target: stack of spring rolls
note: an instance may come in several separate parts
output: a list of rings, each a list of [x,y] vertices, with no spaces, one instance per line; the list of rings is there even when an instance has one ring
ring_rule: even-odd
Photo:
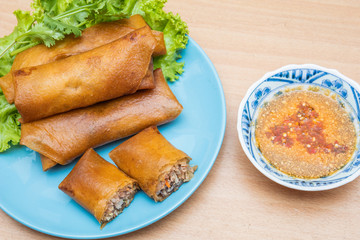
[[[77,156],[83,155],[70,173],[60,184],[59,188],[95,216],[102,228],[112,220],[130,204],[138,190],[142,189],[147,195],[156,201],[162,201],[168,197],[185,182],[190,181],[196,168],[189,165],[190,157],[170,144],[160,133],[156,126],[173,120],[181,113],[182,107],[169,88],[160,69],[153,70],[152,58],[166,53],[163,33],[151,30],[140,15],[114,22],[99,24],[85,30],[80,38],[68,37],[51,48],[39,45],[17,55],[10,73],[0,80],[0,85],[9,103],[13,102],[21,115],[21,144],[40,153],[44,172],[58,164],[65,165],[71,163]],[[115,163],[117,167],[103,159],[92,148],[132,135],[139,133],[121,144],[110,153],[110,157]]]
[[[130,18],[108,23],[102,23],[86,29],[80,38],[68,37],[51,48],[39,45],[29,49],[17,55],[11,70],[9,74],[0,79],[0,86],[9,102],[13,102],[21,115],[21,139],[20,143],[40,153],[44,172],[57,164],[67,165],[87,150],[134,134],[150,126],[163,124],[176,118],[182,112],[182,107],[169,88],[160,69],[153,71],[152,57],[163,55],[166,51],[163,33],[151,30],[140,15],[135,15]]]

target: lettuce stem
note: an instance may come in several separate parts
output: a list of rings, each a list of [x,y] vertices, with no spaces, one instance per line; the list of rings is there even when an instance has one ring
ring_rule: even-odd
[[[4,49],[4,51],[0,54],[0,58],[2,58],[9,49],[13,47],[16,43],[16,41],[13,41],[9,46]]]
[[[20,48],[19,48],[16,50],[10,53],[11,56],[14,56],[21,52],[26,50],[30,48],[39,44],[41,43],[39,42],[35,42],[31,43]]]
[[[98,3],[94,3],[92,4],[91,4],[79,7],[65,12],[57,16],[53,17],[54,20],[57,20],[74,15],[83,11],[87,11],[89,12],[91,7],[95,6]]]

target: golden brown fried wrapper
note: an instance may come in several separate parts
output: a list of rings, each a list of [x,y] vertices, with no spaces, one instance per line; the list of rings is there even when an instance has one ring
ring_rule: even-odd
[[[45,156],[40,154],[41,164],[42,162],[42,167],[44,172],[48,170],[58,164],[49,158]]]
[[[193,174],[197,167],[190,167],[188,164],[191,159],[186,153],[176,148],[161,135],[156,126],[152,126],[144,130],[122,143],[112,151],[109,154],[110,157],[118,167],[130,176],[138,181],[141,188],[147,195],[157,201],[162,201],[172,193],[178,189],[182,183],[188,181],[192,178]],[[174,176],[173,182],[171,182],[171,172],[182,168],[187,172],[182,175],[179,171],[176,177]],[[160,194],[165,187],[165,196]],[[160,185],[163,180],[164,182],[163,186]],[[167,175],[169,179],[166,180]]]
[[[157,31],[152,31],[153,34],[156,39],[157,43],[154,50],[153,55],[154,57],[159,56],[161,56],[167,54],[167,52],[165,42],[164,36],[163,32]]]
[[[149,63],[148,69],[138,88],[138,90],[152,89],[155,88],[155,85],[153,71],[153,61],[151,58],[150,65]]]
[[[141,15],[134,15],[129,18],[111,22],[100,23],[84,30],[81,36],[76,38],[72,35],[68,35],[64,40],[59,41],[53,46],[49,48],[42,44],[35,46],[16,55],[10,72],[0,79],[0,87],[3,91],[6,98],[9,103],[13,103],[15,94],[12,73],[14,70],[18,70],[22,68],[36,66],[45,64],[87,51],[109,43],[122,37],[134,30],[141,28],[147,25]],[[152,32],[157,42],[152,56],[158,56],[166,54],[166,49],[163,32],[153,31]]]
[[[151,89],[155,88],[155,85],[153,73],[153,63],[151,62],[150,66],[149,64],[149,69],[147,74],[143,80],[139,88],[139,90],[142,89]],[[53,167],[57,165],[57,162],[54,161],[49,158],[42,155],[40,155],[43,171],[46,171]]]
[[[14,87],[12,75],[11,69],[10,72],[4,76],[0,78],[0,88],[3,92],[8,103],[12,104],[14,101],[14,95],[15,95],[14,91]]]
[[[155,88],[155,85],[153,73],[153,65],[152,60],[150,66],[149,64],[149,69],[147,73],[140,86],[139,85],[139,90],[144,89],[151,89]],[[53,167],[57,165],[57,162],[54,161],[49,158],[42,155],[40,155],[43,171],[46,171]]]
[[[105,160],[92,149],[88,149],[65,179],[60,183],[59,188],[92,214],[103,227],[107,223],[113,219],[121,212],[123,208],[129,205],[138,189],[138,185],[136,181],[128,176],[112,164]],[[114,206],[121,200],[125,203],[121,204],[118,204],[118,207]]]
[[[13,72],[13,76],[15,83],[15,105],[21,116],[23,123],[29,122],[37,120],[74,109],[89,106],[96,103],[116,98],[125,95],[131,94],[137,91],[148,70],[152,58],[152,54],[155,47],[155,39],[151,32],[150,28],[146,26],[140,29],[131,32],[122,38],[92,50],[47,64],[33,67],[20,69]]]
[[[181,105],[173,94],[164,78],[161,69],[154,70],[155,88],[151,90],[143,90],[130,95],[106,102],[100,103],[86,108],[78,109],[34,122],[22,124],[21,140],[20,144],[24,145],[34,150],[56,162],[63,165],[70,163],[76,157],[82,154],[89,148],[99,146],[134,134],[150,126],[163,124],[173,120],[181,113],[182,109]]]

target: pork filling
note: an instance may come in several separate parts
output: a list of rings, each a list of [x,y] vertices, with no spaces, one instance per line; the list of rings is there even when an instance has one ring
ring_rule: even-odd
[[[186,164],[178,164],[173,166],[170,170],[163,178],[159,183],[157,187],[157,191],[156,194],[159,199],[161,199],[161,201],[165,199],[179,188],[184,182],[188,182],[189,181],[193,178],[195,170],[197,169],[197,165],[192,167],[191,166],[185,163]]]
[[[102,220],[102,224],[107,223],[111,221],[115,218],[122,212],[124,208],[128,207],[132,200],[133,200],[134,196],[138,189],[139,189],[137,185],[136,184],[134,185],[129,185],[121,189],[117,192],[115,194],[107,203],[107,207]]]

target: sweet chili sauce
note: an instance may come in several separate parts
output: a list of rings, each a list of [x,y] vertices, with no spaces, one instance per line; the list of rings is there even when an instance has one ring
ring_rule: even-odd
[[[285,119],[280,125],[276,125],[270,128],[270,131],[266,132],[266,136],[271,139],[273,143],[283,145],[289,148],[293,146],[294,142],[297,141],[302,144],[309,154],[314,154],[318,152],[331,153],[339,154],[340,153],[344,153],[348,150],[348,146],[344,145],[340,145],[338,141],[336,140],[332,143],[327,142],[323,131],[324,129],[323,121],[318,119],[319,115],[314,108],[310,106],[307,102],[301,102],[298,106],[298,111]]]
[[[255,126],[255,137],[258,148],[266,160],[273,166],[286,174],[300,178],[317,178],[327,176],[335,172],[341,168],[351,159],[356,148],[356,144],[357,138],[354,124],[347,111],[340,105],[336,99],[321,93],[308,90],[293,90],[275,97],[270,101],[263,105],[258,115]]]

